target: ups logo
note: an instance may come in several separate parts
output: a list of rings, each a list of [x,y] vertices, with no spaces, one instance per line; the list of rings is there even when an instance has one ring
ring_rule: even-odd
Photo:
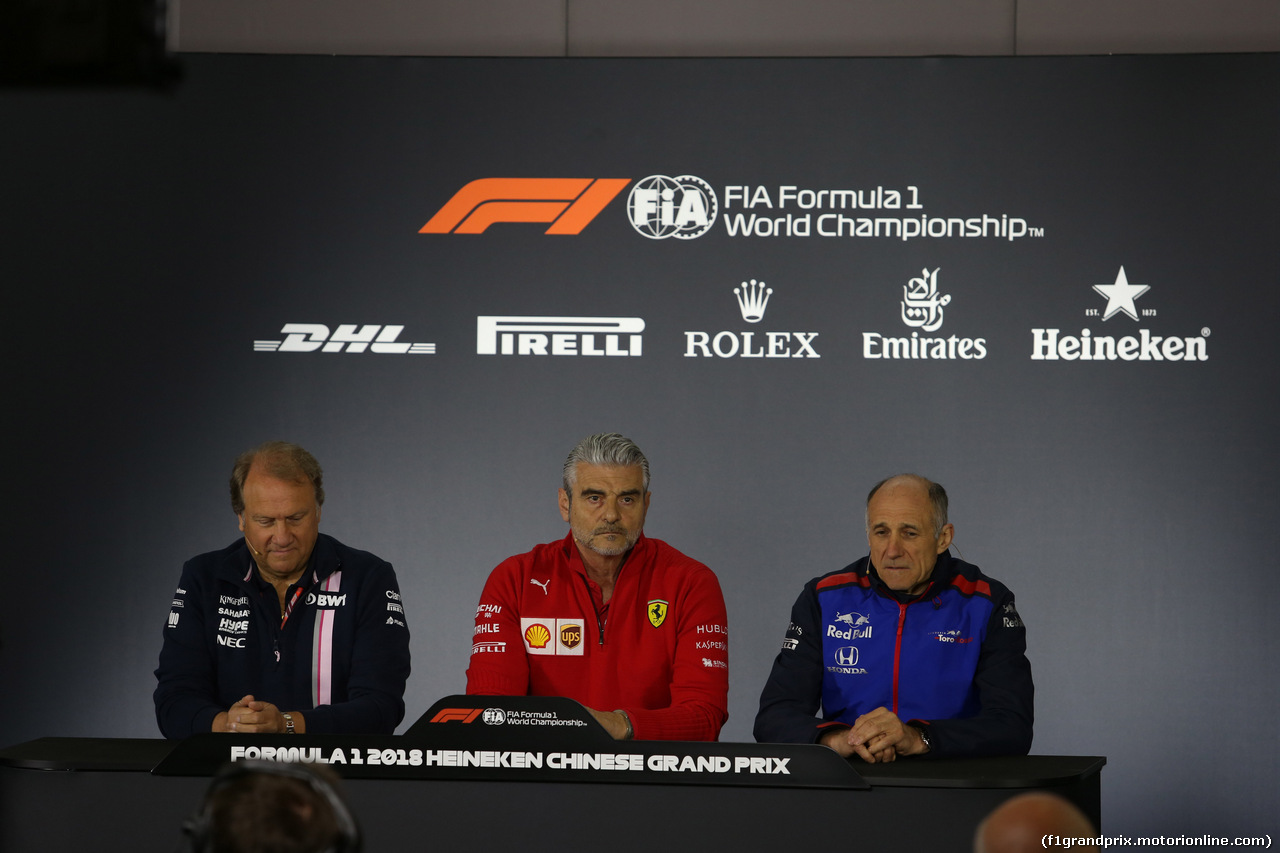
[[[563,625],[560,629],[560,642],[566,647],[571,649],[579,645],[582,640],[582,625]]]

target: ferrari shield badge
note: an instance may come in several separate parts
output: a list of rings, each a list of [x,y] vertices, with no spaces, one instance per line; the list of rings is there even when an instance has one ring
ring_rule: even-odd
[[[655,628],[660,627],[663,623],[667,614],[668,608],[668,602],[663,600],[655,600],[648,601],[648,614],[649,620]]]

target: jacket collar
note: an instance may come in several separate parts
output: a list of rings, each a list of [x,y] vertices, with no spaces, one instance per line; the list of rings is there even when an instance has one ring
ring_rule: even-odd
[[[562,541],[569,567],[586,578],[586,569],[576,542],[571,530]],[[628,565],[642,558],[649,548],[648,541],[643,530],[635,544],[627,555],[619,572],[619,577]]]
[[[927,600],[949,585],[956,572],[954,561],[949,549],[939,555],[930,578],[929,583],[919,595],[912,596],[888,588],[881,579],[871,563],[869,554],[865,559],[865,574],[876,593],[904,604],[920,600]]]
[[[341,568],[341,559],[337,551],[336,540],[321,532],[317,537],[307,568],[299,582],[306,585],[323,580]],[[250,565],[256,566],[251,556],[245,539],[241,537],[224,551],[225,557],[220,572],[226,577],[240,583],[244,583]]]

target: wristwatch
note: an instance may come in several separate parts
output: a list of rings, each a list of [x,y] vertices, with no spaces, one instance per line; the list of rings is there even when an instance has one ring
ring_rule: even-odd
[[[928,753],[932,751],[932,743],[930,735],[925,727],[913,725],[912,727],[916,728],[919,733],[922,742],[925,748],[924,753]]]
[[[289,713],[282,713],[285,723],[285,734],[291,735],[296,733],[294,721],[292,715]]]
[[[621,715],[626,725],[626,731],[622,739],[623,740],[630,740],[634,739],[634,728],[629,715],[624,709],[616,709],[615,712]]]

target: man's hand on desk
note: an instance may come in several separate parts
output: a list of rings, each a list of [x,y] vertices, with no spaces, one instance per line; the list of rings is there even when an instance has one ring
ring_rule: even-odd
[[[631,724],[624,712],[620,711],[609,712],[586,708],[592,715],[606,730],[615,740],[631,740],[634,736],[634,732]]]
[[[285,733],[288,729],[285,716],[274,704],[255,700],[252,695],[246,695],[227,711],[219,713],[215,718],[211,728],[211,732],[260,733]],[[293,711],[289,715],[293,722],[293,733],[304,733],[306,729],[304,716],[299,712]]]
[[[819,742],[833,749],[844,758],[856,754],[868,763],[882,763],[892,761],[899,755],[906,756],[922,754],[928,751],[920,732],[916,727],[905,724],[888,709],[881,707],[857,718],[852,728],[837,727],[821,736]]]

